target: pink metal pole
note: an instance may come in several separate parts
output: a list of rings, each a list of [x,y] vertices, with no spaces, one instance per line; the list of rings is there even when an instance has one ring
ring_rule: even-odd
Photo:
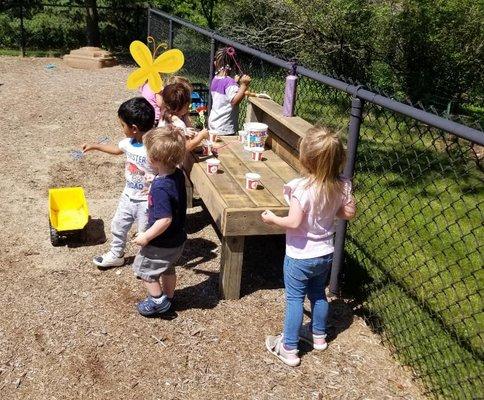
[[[283,116],[288,117],[293,117],[294,115],[295,104],[296,100],[297,86],[296,63],[294,61],[291,72],[286,78],[285,90],[283,106]]]

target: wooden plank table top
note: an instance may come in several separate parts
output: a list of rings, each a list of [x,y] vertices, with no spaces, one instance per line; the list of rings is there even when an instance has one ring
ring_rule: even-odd
[[[211,157],[203,156],[196,152],[190,153],[185,164],[191,180],[213,218],[223,236],[237,236],[260,235],[284,233],[280,228],[264,224],[259,216],[264,210],[269,209],[279,215],[287,215],[288,206],[283,196],[283,188],[284,184],[297,177],[299,173],[284,161],[271,150],[264,150],[262,161],[252,161],[250,152],[244,150],[243,146],[235,136],[222,137],[214,144],[214,148],[218,149],[218,158],[221,162],[218,173],[213,175],[207,173],[206,160]],[[254,172],[261,175],[261,186],[256,190],[245,189],[245,174],[249,172]]]

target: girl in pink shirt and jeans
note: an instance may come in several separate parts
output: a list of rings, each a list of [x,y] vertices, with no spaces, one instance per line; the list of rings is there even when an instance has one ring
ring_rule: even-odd
[[[286,229],[286,254],[284,262],[284,275],[286,307],[283,335],[266,337],[266,348],[289,366],[299,366],[298,341],[302,340],[312,345],[315,350],[326,350],[326,321],[329,308],[325,293],[325,287],[332,263],[334,247],[333,236],[335,229],[335,218],[350,219],[355,216],[355,204],[351,192],[351,181],[340,178],[346,156],[341,140],[338,135],[325,128],[313,128],[307,132],[300,145],[300,162],[306,173],[306,177],[294,179],[284,187],[285,196],[290,206],[288,217],[279,217],[267,209],[262,215],[263,221],[268,224],[274,224]],[[311,304],[311,323],[302,326],[303,316],[303,304],[306,294]]]

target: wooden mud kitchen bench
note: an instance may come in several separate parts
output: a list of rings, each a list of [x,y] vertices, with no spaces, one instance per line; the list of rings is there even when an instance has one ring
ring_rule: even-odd
[[[268,136],[262,161],[252,161],[250,152],[243,151],[243,145],[236,136],[221,137],[214,147],[219,147],[218,158],[221,163],[217,174],[207,174],[206,162],[207,157],[193,152],[188,155],[185,167],[191,182],[201,198],[214,221],[222,237],[221,263],[219,285],[221,296],[226,299],[238,299],[240,295],[241,274],[243,261],[244,241],[246,236],[281,234],[285,232],[280,228],[264,224],[260,216],[264,210],[269,209],[279,215],[287,215],[288,206],[283,196],[283,185],[298,176],[297,146],[299,140],[312,125],[298,117],[287,118],[282,116],[282,107],[271,100],[254,98],[249,103],[246,122],[264,122],[269,128]],[[254,172],[261,176],[260,187],[256,190],[246,189],[245,173]]]

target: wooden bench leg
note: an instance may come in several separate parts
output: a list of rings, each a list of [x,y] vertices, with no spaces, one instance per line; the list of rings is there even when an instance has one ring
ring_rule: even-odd
[[[186,175],[185,176],[185,184],[187,199],[187,208],[192,208],[193,206],[193,198],[194,188],[192,184]]]
[[[240,298],[241,275],[242,271],[244,245],[245,237],[243,236],[234,236],[232,237],[223,237],[222,242],[221,265],[220,269],[219,286],[220,294],[223,299],[236,299]]]

